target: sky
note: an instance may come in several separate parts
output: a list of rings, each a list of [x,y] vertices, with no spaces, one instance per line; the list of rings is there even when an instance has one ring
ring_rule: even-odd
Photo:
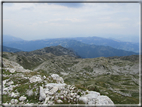
[[[95,36],[109,38],[122,38],[124,37],[139,38],[140,28],[140,4],[138,3],[3,3],[3,35],[10,35],[12,36],[21,38],[25,40],[34,40],[52,38],[58,38],[65,37],[63,38],[74,37],[86,37]]]

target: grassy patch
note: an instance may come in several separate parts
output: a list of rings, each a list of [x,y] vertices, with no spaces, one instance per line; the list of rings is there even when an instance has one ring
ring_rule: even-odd
[[[11,101],[11,97],[10,96],[6,94],[7,95],[2,95],[2,99],[3,103],[10,102]]]

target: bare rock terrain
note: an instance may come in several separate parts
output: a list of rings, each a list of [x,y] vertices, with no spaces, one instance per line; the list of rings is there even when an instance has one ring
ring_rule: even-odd
[[[89,90],[84,91],[81,89],[79,89],[73,85],[69,85],[65,83],[64,82],[63,78],[58,75],[59,74],[44,75],[40,75],[40,72],[36,72],[31,70],[24,69],[23,67],[16,63],[12,61],[6,60],[8,59],[3,58],[3,69],[2,67],[3,73],[3,91],[2,96],[3,94],[3,104],[7,106],[10,105],[14,105],[18,104],[25,105],[30,105],[34,104],[43,105],[65,104],[80,104],[99,105],[114,105],[113,101],[109,98],[106,96],[104,96],[97,92],[93,91],[87,91]]]

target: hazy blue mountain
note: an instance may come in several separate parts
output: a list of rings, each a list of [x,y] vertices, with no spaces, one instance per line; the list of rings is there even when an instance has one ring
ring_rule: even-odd
[[[10,42],[21,41],[25,41],[23,39],[12,36],[8,35],[3,35],[3,42]]]
[[[3,52],[17,52],[21,51],[21,50],[14,48],[3,46]]]
[[[90,45],[83,43],[82,42],[71,39],[47,39],[45,40],[28,41],[24,41],[10,42],[4,43],[5,46],[11,46],[11,47],[19,49],[25,51],[31,51],[39,49],[50,46],[55,46],[60,45],[66,48],[69,48],[73,50],[80,56],[83,58],[91,58],[100,57],[104,56],[102,57],[118,56],[125,56],[138,54],[133,52],[128,51],[124,51],[124,50],[117,49],[107,46]]]
[[[81,37],[73,38],[73,39],[87,44],[94,45],[99,45],[108,46],[118,49],[120,49],[128,51],[139,52],[139,43],[125,42],[120,41],[115,39],[110,39],[98,37],[93,36],[95,37]]]

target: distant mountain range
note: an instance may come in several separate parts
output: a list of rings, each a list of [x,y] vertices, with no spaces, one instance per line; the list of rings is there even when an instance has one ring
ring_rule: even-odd
[[[75,38],[72,39],[88,44],[93,45],[97,45],[108,46],[118,49],[120,49],[128,51],[139,52],[139,43],[124,42],[117,40],[104,38],[98,37],[79,37]]]
[[[25,41],[23,39],[16,37],[8,35],[4,35],[3,38],[3,42],[10,42],[21,41]]]
[[[3,42],[4,46],[15,48],[24,51],[33,51],[39,49],[45,48],[45,47],[61,45],[61,46],[69,49],[72,50],[77,53],[80,57],[85,58],[89,58],[102,57],[121,56],[137,55],[139,53],[136,53],[129,50],[135,50],[135,51],[139,49],[139,46],[135,44],[111,40],[109,39],[105,39],[97,37],[79,37],[77,38],[66,38],[48,39],[41,40],[29,41],[19,41]],[[128,51],[126,51],[119,48],[124,48],[125,46],[127,50],[128,48]],[[117,46],[119,49],[116,48]],[[113,48],[114,46],[115,48]],[[111,46],[108,46],[109,45]]]
[[[3,46],[3,51],[6,52],[20,52],[21,50],[14,48]]]

